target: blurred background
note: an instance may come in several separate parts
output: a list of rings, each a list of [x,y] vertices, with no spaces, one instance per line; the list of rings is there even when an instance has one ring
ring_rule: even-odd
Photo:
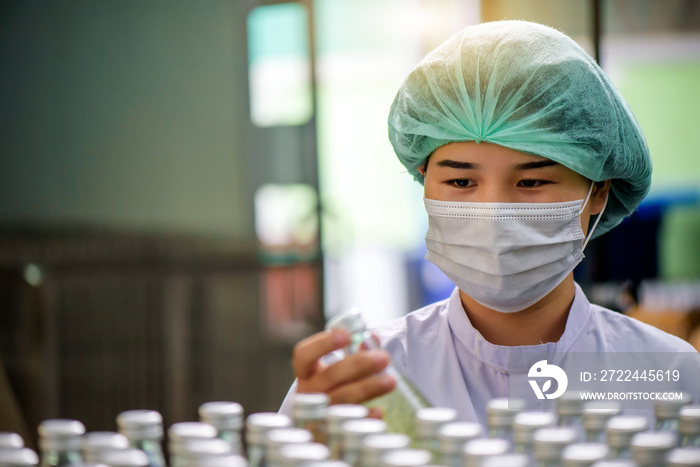
[[[467,25],[498,19],[528,19],[552,26],[571,36],[598,60],[624,94],[646,134],[655,165],[652,192],[636,213],[610,234],[591,243],[575,276],[594,302],[637,317],[700,345],[700,151],[696,142],[700,96],[700,2],[693,0],[314,0],[287,2],[244,0],[122,0],[10,1],[0,2],[0,430],[18,431],[31,444],[40,420],[57,417],[80,419],[91,430],[114,430],[117,412],[144,407],[161,411],[165,424],[197,419],[197,405],[210,400],[235,400],[249,412],[276,411],[294,377],[289,363],[294,342],[322,328],[325,318],[356,305],[374,325],[450,295],[453,285],[423,257],[427,222],[422,205],[422,188],[407,175],[388,143],[386,121],[389,107],[403,78],[427,52]]]

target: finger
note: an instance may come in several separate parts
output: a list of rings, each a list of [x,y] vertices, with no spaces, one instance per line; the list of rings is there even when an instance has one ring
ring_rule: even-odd
[[[366,340],[362,343],[361,348],[364,350],[369,350],[380,349],[381,347],[379,338],[376,334],[372,333],[370,335],[370,339]]]
[[[354,404],[358,404],[362,403],[389,392],[395,387],[395,382],[393,378],[386,374],[382,374],[373,376],[345,385],[339,387],[327,393],[330,398],[331,404],[347,403]]]
[[[315,370],[317,366],[318,359],[327,354],[335,350],[341,349],[350,343],[350,337],[347,332],[340,330],[334,330],[329,332],[325,331],[317,333],[298,342],[293,349],[292,364],[296,377],[301,379],[309,377]]]
[[[313,375],[310,379],[314,381],[314,386],[319,387],[324,392],[329,391],[339,386],[355,381],[366,378],[384,369],[389,364],[389,356],[385,351],[378,350],[374,351],[367,351],[348,356],[342,360]]]

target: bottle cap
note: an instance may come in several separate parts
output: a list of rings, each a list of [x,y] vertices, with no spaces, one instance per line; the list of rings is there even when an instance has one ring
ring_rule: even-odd
[[[211,457],[202,462],[195,461],[195,462],[190,461],[187,467],[248,467],[248,462],[246,458],[240,455],[228,454],[220,456]]]
[[[187,463],[200,464],[206,464],[209,459],[226,455],[232,454],[230,443],[220,438],[202,438],[198,439],[184,439],[179,445],[179,450],[174,453]]]
[[[114,432],[108,432],[89,432],[84,435],[82,439],[82,448],[84,455],[84,461],[87,463],[98,463],[103,462],[103,452],[126,449],[130,447],[127,438],[122,434]]]
[[[326,327],[327,330],[332,330],[339,329],[344,330],[351,334],[361,333],[366,330],[366,326],[359,309],[357,308],[351,308],[351,309],[332,318],[327,322]]]
[[[323,461],[328,459],[330,455],[330,451],[328,447],[320,443],[303,443],[299,444],[291,444],[280,446],[279,453],[280,458],[284,464],[297,465],[304,464],[315,461]]]
[[[385,467],[402,467],[425,466],[431,463],[432,455],[428,450],[406,448],[385,452],[381,457],[381,465]]]
[[[104,463],[112,467],[146,467],[150,464],[147,455],[142,450],[130,448],[128,449],[104,452]]]
[[[292,426],[292,421],[287,415],[271,412],[260,412],[249,415],[246,419],[246,440],[248,444],[257,445],[262,445],[265,441],[265,435],[267,431],[277,428],[286,428]]]
[[[438,431],[439,447],[440,452],[444,454],[460,454],[464,445],[471,440],[481,437],[483,432],[480,424],[473,422],[453,422],[441,426]]]
[[[26,466],[34,466],[38,464],[39,460],[37,454],[32,449],[23,447],[18,448],[0,449],[0,465],[7,466],[15,466],[19,467]]]
[[[583,424],[585,429],[589,431],[603,431],[609,419],[621,413],[622,409],[619,403],[612,401],[604,401],[600,402],[587,402],[583,407]]]
[[[566,391],[557,400],[557,414],[560,416],[577,416],[582,414],[584,404],[586,401],[582,400],[579,392],[571,391]]]
[[[530,467],[530,460],[527,455],[511,453],[509,454],[502,454],[493,456],[486,458],[480,463],[480,467]]]
[[[338,404],[328,407],[327,416],[328,425],[327,429],[329,434],[339,434],[342,423],[348,420],[366,418],[369,414],[369,409],[363,405],[355,404]]]
[[[608,460],[604,460],[596,462],[591,467],[638,467],[634,461],[627,459],[612,459]]]
[[[180,422],[172,424],[168,430],[169,451],[173,454],[179,455],[184,452],[184,446],[186,442],[201,439],[209,439],[216,438],[217,432],[215,428],[211,425],[199,422]]]
[[[52,419],[41,422],[38,428],[38,432],[40,437],[39,442],[40,448],[44,451],[48,450],[69,451],[79,450],[81,445],[81,437],[85,432],[85,428],[83,424],[77,420],[59,419]]]
[[[500,398],[495,398],[488,401],[486,407],[487,419],[487,423],[490,428],[506,428],[511,426],[516,415],[525,409],[525,401],[520,399]]]
[[[608,456],[609,450],[607,445],[600,443],[577,443],[566,446],[562,452],[562,462],[565,467],[585,467],[590,465],[597,461],[604,460]]]
[[[700,447],[680,447],[682,448],[677,448],[671,451],[668,457],[667,462],[669,467],[675,467],[696,466],[700,465]]]
[[[416,413],[416,423],[417,437],[422,438],[436,438],[439,428],[447,423],[454,422],[457,418],[457,413],[454,409],[438,407],[427,407],[419,409]]]
[[[686,392],[683,392],[680,399],[672,400],[665,400],[659,399],[654,402],[654,414],[657,419],[671,419],[678,418],[681,408],[685,405],[692,403],[692,395]]]
[[[675,433],[670,431],[659,431],[655,432],[644,432],[635,434],[632,439],[630,445],[633,460],[641,465],[658,464],[663,464],[671,450],[676,447],[678,439]]]
[[[329,396],[323,393],[296,393],[293,398],[293,418],[296,420],[317,420],[324,419],[325,421],[330,400]]]
[[[361,465],[368,466],[375,466],[380,464],[383,454],[390,450],[394,450],[408,448],[411,443],[411,439],[406,435],[398,433],[381,433],[366,436],[362,441],[362,460]]]
[[[625,415],[618,415],[609,419],[606,425],[606,432],[608,445],[612,448],[617,449],[624,449],[629,447],[632,437],[637,433],[647,430],[649,426],[647,418],[643,416]]]
[[[679,432],[683,435],[700,435],[700,406],[696,405],[691,406],[689,405],[681,408],[679,414]]]
[[[22,437],[18,433],[10,432],[0,432],[0,448],[20,448],[24,447],[24,442]]]
[[[556,416],[553,412],[537,411],[522,412],[516,415],[513,422],[513,432],[514,440],[517,444],[528,445],[532,444],[533,432],[541,428],[555,427],[557,420]]]
[[[304,463],[304,467],[353,467],[348,463],[342,460],[330,459],[319,461],[312,461]]]
[[[560,460],[564,448],[576,441],[577,435],[576,431],[572,429],[563,427],[557,428],[543,428],[537,431],[533,435],[534,454],[536,459],[541,462],[555,462]]]
[[[287,428],[277,428],[266,431],[264,440],[266,456],[269,461],[279,461],[279,448],[284,445],[293,444],[310,443],[314,441],[313,434],[308,429],[291,427]]]
[[[464,462],[464,467],[475,467],[479,466],[485,457],[494,456],[506,453],[510,447],[507,440],[495,438],[484,438],[469,441],[465,444],[462,450]]]
[[[235,402],[217,401],[203,403],[198,409],[199,416],[201,422],[209,424],[215,427],[218,431],[237,430],[241,430],[243,426],[244,410],[241,404]]]
[[[152,410],[129,410],[119,414],[117,418],[118,431],[132,441],[149,440],[160,440],[163,436],[163,430],[162,417],[159,412]]]
[[[387,428],[387,424],[382,420],[370,418],[364,418],[366,419],[350,420],[346,421],[341,426],[341,435],[343,439],[343,445],[346,450],[360,450],[362,445],[362,441],[367,435],[382,433],[386,432]]]

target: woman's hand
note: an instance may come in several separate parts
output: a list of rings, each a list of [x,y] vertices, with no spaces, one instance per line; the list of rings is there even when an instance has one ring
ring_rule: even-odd
[[[384,350],[373,350],[361,351],[356,354],[347,356],[341,361],[328,365],[321,362],[319,358],[333,351],[344,348],[350,343],[350,337],[347,332],[340,330],[320,332],[298,342],[294,348],[292,362],[298,386],[296,390],[300,393],[322,392],[330,396],[330,404],[348,403],[359,404],[389,392],[394,388],[395,382],[392,377],[381,372],[389,363],[389,355]],[[371,415],[378,415],[375,410]]]

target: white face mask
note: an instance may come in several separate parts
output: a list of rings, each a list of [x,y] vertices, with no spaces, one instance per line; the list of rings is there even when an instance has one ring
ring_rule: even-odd
[[[584,257],[583,251],[605,209],[605,204],[586,238],[580,225],[580,215],[591,194],[593,182],[585,200],[554,203],[498,203],[452,202],[423,199],[429,218],[429,227],[426,237],[427,259],[432,262],[465,293],[481,304],[491,309],[507,313],[520,311],[538,302],[554,289]]]

